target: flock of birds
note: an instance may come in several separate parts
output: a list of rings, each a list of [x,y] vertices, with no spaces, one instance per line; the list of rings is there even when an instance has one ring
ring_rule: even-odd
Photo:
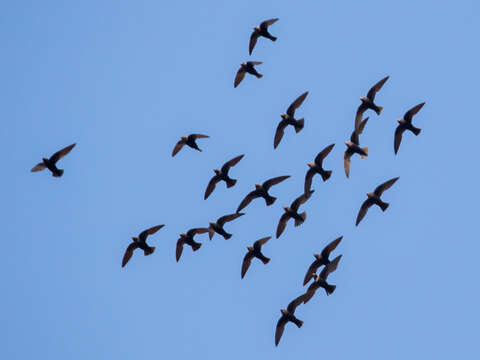
[[[313,279],[306,292],[289,303],[286,309],[281,309],[281,316],[277,323],[275,334],[275,346],[279,343],[287,323],[292,321],[299,329],[304,323],[295,316],[295,309],[301,304],[307,303],[319,288],[323,288],[328,296],[337,288],[327,282],[328,275],[336,270],[342,255],[329,259],[331,253],[336,248],[344,237],[340,236],[325,247],[320,254],[314,254],[315,259],[306,272],[303,282],[304,287]],[[286,175],[272,178],[255,185],[255,189],[248,193],[239,204],[235,212],[221,217],[214,222],[210,222],[208,227],[190,229],[185,233],[181,233],[176,245],[176,261],[179,262],[185,244],[190,246],[195,252],[203,245],[193,239],[196,235],[208,233],[210,241],[216,232],[226,240],[233,236],[224,229],[225,224],[244,215],[241,211],[257,198],[263,198],[267,206],[272,205],[277,199],[268,193],[272,186],[279,184],[291,176]],[[283,206],[284,212],[280,217],[276,231],[276,238],[280,237],[290,219],[294,219],[294,226],[300,226],[306,219],[306,212],[299,213],[299,207],[307,201],[315,191],[311,189],[313,178],[318,173],[325,182],[331,177],[332,171],[323,169],[323,162],[335,145],[331,144],[318,153],[313,162],[306,163],[309,168],[305,175],[304,192],[293,201],[290,206]],[[363,118],[364,112],[371,109],[379,116],[384,108],[375,104],[375,96],[390,77],[387,76],[375,84],[368,92],[366,97],[360,97],[361,102],[356,112],[354,128],[349,141],[345,142],[344,165],[346,177],[349,178],[351,158],[355,153],[363,159],[368,156],[368,147],[360,147],[359,137],[367,124],[368,118]],[[285,130],[290,124],[298,134],[304,127],[304,119],[295,119],[295,112],[302,104],[308,95],[308,91],[298,97],[281,117],[274,136],[274,148],[277,148],[283,137]],[[372,205],[377,205],[384,212],[390,205],[381,199],[382,194],[400,178],[396,177],[378,185],[372,193],[367,193],[367,198],[361,206],[356,219],[356,227],[360,223]],[[161,224],[144,230],[136,237],[132,237],[132,242],[128,245],[122,260],[122,268],[127,264],[137,249],[143,250],[145,256],[152,254],[156,248],[147,244],[147,237],[154,234],[165,226]],[[214,169],[215,174],[208,183],[204,196],[205,200],[210,196],[219,182],[224,181],[227,188],[233,187],[237,181],[229,176],[229,172],[245,155],[240,155],[224,163],[220,169]],[[426,103],[421,103],[409,109],[399,121],[394,134],[394,151],[397,155],[404,131],[408,130],[418,136],[421,130],[412,124],[412,118]],[[262,253],[262,247],[272,236],[268,236],[255,241],[252,246],[247,246],[248,251],[244,256],[241,268],[241,278],[243,279],[250,266],[252,259],[256,258],[267,265],[271,260]],[[57,162],[69,153],[77,144],[72,144],[55,153],[49,158],[45,158],[30,170],[34,172],[49,169],[54,177],[61,177],[65,171],[56,167]],[[278,39],[269,33],[268,27],[276,22],[278,18],[263,21],[250,36],[249,51],[250,56],[260,36],[274,41]],[[198,151],[202,151],[197,144],[196,140],[210,137],[203,134],[191,134],[180,138],[174,147],[172,157],[176,155],[185,145]],[[243,62],[235,77],[234,88],[241,83],[247,73],[261,79],[262,75],[256,71],[255,66],[263,63],[258,61]],[[321,272],[317,275],[318,269],[323,266]]]

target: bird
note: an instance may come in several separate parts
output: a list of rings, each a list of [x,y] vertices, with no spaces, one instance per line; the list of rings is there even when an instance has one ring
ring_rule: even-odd
[[[295,226],[298,226],[303,223],[306,219],[306,211],[298,215],[298,208],[307,201],[310,197],[314,190],[310,190],[308,193],[304,193],[297,198],[291,203],[290,207],[286,206],[283,206],[284,212],[280,218],[277,228],[276,235],[277,239],[283,232],[286,226],[288,220],[291,218],[295,220]]]
[[[313,296],[318,288],[323,287],[327,295],[327,296],[333,293],[336,288],[336,285],[331,285],[327,283],[327,279],[330,273],[336,270],[339,262],[342,256],[343,255],[339,255],[333,260],[324,267],[319,275],[313,274],[315,281],[311,283],[303,297],[303,303],[306,304]]]
[[[203,138],[209,138],[209,136],[208,135],[198,134],[191,134],[187,136],[181,136],[181,138],[176,144],[172,152],[172,157],[173,157],[182,149],[184,145],[186,145],[201,152],[202,151],[198,146],[196,142],[196,139]]]
[[[248,73],[257,77],[258,78],[262,78],[263,76],[262,74],[258,73],[254,67],[255,65],[259,65],[263,63],[259,61],[247,61],[246,63],[244,62],[240,64],[240,67],[236,74],[234,82],[234,87],[236,88],[240,83],[243,79],[245,75],[245,73]]]
[[[257,258],[265,264],[269,264],[270,258],[265,257],[261,251],[262,246],[272,237],[268,236],[260,239],[254,242],[253,246],[247,246],[248,251],[244,258],[242,263],[241,274],[241,278],[243,279],[250,266],[251,261],[254,257]]]
[[[303,301],[303,294],[293,300],[288,304],[287,309],[282,309],[279,311],[283,314],[278,321],[276,326],[275,337],[275,346],[278,346],[279,343],[284,331],[285,326],[288,322],[292,322],[299,328],[301,328],[304,322],[298,319],[294,314],[296,309]]]
[[[311,187],[312,181],[315,174],[320,174],[323,180],[324,181],[328,180],[331,176],[332,172],[331,170],[324,170],[322,164],[323,166],[323,161],[329,154],[333,148],[335,144],[331,144],[318,153],[314,161],[315,162],[308,162],[309,169],[306,174],[305,178],[305,182],[304,189],[305,193],[308,193]]]
[[[259,26],[255,26],[252,33],[250,37],[249,48],[249,54],[251,55],[259,37],[261,36],[269,39],[273,42],[277,40],[277,37],[272,36],[268,31],[268,27],[273,24],[280,19],[276,18],[273,18],[273,19],[266,20],[262,22]]]
[[[288,125],[292,125],[295,129],[296,133],[300,132],[304,126],[304,118],[298,120],[294,118],[295,112],[298,107],[300,107],[303,102],[308,94],[308,90],[301,95],[290,105],[285,113],[280,115],[282,119],[279,123],[276,130],[274,140],[274,150],[278,146],[284,134],[284,130]]]
[[[163,223],[162,225],[158,225],[150,228],[141,232],[137,237],[132,237],[132,242],[128,246],[124,254],[122,261],[122,268],[125,266],[133,255],[134,250],[139,249],[143,250],[145,256],[151,255],[154,251],[156,247],[149,246],[146,242],[147,236],[155,234],[159,230],[165,226]]]
[[[223,180],[226,184],[227,188],[231,188],[236,184],[237,180],[229,177],[228,173],[231,167],[235,166],[244,156],[244,153],[230,160],[223,165],[220,170],[216,169],[213,170],[215,174],[211,179],[208,184],[204,195],[204,199],[207,199],[214,190],[217,183]]]
[[[421,129],[416,127],[412,125],[412,119],[415,114],[417,114],[420,109],[424,106],[425,102],[424,102],[415,106],[409,110],[404,114],[403,118],[397,121],[399,124],[395,130],[394,143],[394,150],[395,154],[397,154],[402,138],[403,133],[405,130],[409,130],[417,136],[421,133]]]
[[[390,188],[400,177],[398,177],[391,179],[376,187],[373,193],[367,193],[367,200],[364,201],[361,207],[357,216],[356,223],[356,227],[366,214],[369,208],[373,205],[377,205],[381,208],[383,212],[388,208],[389,204],[384,202],[380,198],[384,191]]]
[[[61,177],[65,171],[62,169],[58,169],[56,164],[59,160],[65,156],[75,147],[76,143],[74,143],[60,150],[55,153],[49,158],[42,158],[42,162],[35,165],[31,170],[31,172],[36,172],[44,170],[46,168],[51,171],[53,177]]]
[[[356,153],[359,154],[361,159],[367,158],[368,154],[368,147],[361,148],[359,145],[359,136],[362,132],[369,118],[367,117],[362,121],[357,129],[352,132],[351,136],[350,141],[344,142],[347,147],[344,154],[344,166],[346,177],[349,178],[350,166],[351,160],[351,156]]]
[[[231,214],[220,217],[216,222],[211,222],[210,221],[208,231],[209,229],[209,236],[210,240],[211,240],[215,232],[223,236],[225,240],[231,239],[232,235],[232,234],[227,233],[224,229],[223,227],[226,222],[228,222],[232,221],[237,218],[244,215],[244,213],[240,213],[239,212]]]
[[[265,200],[267,206],[271,205],[275,202],[276,198],[270,195],[268,191],[272,186],[278,184],[283,181],[290,177],[289,175],[287,176],[281,176],[270,179],[266,181],[261,185],[255,184],[256,189],[247,194],[238,207],[236,212],[239,212],[249,204],[253,199],[261,197]]]
[[[315,259],[308,269],[305,276],[303,284],[304,286],[312,279],[314,275],[317,271],[320,266],[330,264],[329,256],[331,252],[335,249],[343,238],[343,236],[341,236],[331,242],[324,248],[320,254],[314,254]]]
[[[207,228],[194,228],[189,230],[188,230],[186,234],[184,233],[180,233],[180,237],[177,241],[176,250],[176,261],[178,262],[182,254],[183,250],[184,244],[191,246],[192,250],[196,251],[200,248],[202,244],[197,242],[193,239],[196,234],[202,234],[207,232],[210,230]]]
[[[363,114],[367,109],[371,109],[375,111],[377,115],[380,115],[383,109],[381,106],[377,106],[374,102],[375,96],[378,91],[382,88],[385,83],[389,78],[387,75],[386,77],[377,82],[368,92],[366,97],[360,97],[361,103],[357,109],[355,120],[355,129],[357,129],[360,124],[362,120]]]

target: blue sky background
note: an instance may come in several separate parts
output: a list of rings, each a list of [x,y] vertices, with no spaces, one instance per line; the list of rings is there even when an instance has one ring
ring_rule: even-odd
[[[122,1],[28,1],[3,3],[0,27],[2,85],[0,89],[2,128],[0,139],[4,161],[1,180],[3,239],[0,354],[4,359],[192,359],[271,359],[316,358],[357,359],[455,358],[474,359],[479,352],[478,221],[478,93],[480,53],[478,47],[480,5],[474,1],[347,1],[233,1]],[[255,260],[245,278],[240,280],[240,267],[247,245],[264,236],[273,235],[282,209],[302,192],[307,163],[330,142],[336,145],[324,165],[334,173],[328,182],[314,178],[315,195],[304,206],[309,218],[297,229],[289,223],[283,235],[265,245],[264,254],[273,260],[266,266]],[[300,330],[288,323],[278,349],[274,345],[274,329],[282,308],[303,291],[302,280],[313,255],[340,234],[345,237],[333,255],[344,254],[338,269],[329,279],[338,287],[331,297],[320,291],[308,304],[298,307],[296,315],[306,323]],[[204,246],[194,254],[187,247],[179,264],[174,259],[177,234],[232,212],[254,184],[279,175],[293,176],[271,191],[279,200],[268,208],[259,200],[247,207],[245,216],[227,225],[233,239],[199,237]],[[371,119],[360,141],[371,150],[367,160],[353,159],[350,180],[343,173],[344,142],[349,138],[359,100],[379,78],[391,75],[376,100],[385,110],[379,117],[369,112]],[[311,92],[297,114],[305,119],[305,129],[297,135],[288,128],[278,149],[273,151],[273,136],[281,114],[296,97],[306,90]],[[383,197],[391,206],[384,214],[374,207],[356,229],[353,222],[367,191],[395,175],[401,178]],[[137,252],[124,270],[119,266],[130,237],[155,224],[167,225],[149,240],[158,249],[148,258]],[[423,131],[418,137],[406,133],[397,157],[393,153],[393,137],[396,121],[407,109],[426,100],[426,104],[414,121]],[[221,183],[206,202],[202,196],[214,169],[242,152],[247,155],[230,173],[239,183],[230,190]],[[58,164],[66,173],[58,180],[46,172],[32,174],[29,169],[42,158],[75,141],[78,146]],[[251,58],[247,55],[251,27],[272,16],[281,18],[270,30],[279,40],[275,43],[260,38]],[[202,154],[186,148],[172,159],[170,153],[179,136],[199,132],[212,136],[199,142]],[[247,76],[236,90],[232,82],[240,62],[250,59],[265,62],[257,68],[265,76],[260,80]]]

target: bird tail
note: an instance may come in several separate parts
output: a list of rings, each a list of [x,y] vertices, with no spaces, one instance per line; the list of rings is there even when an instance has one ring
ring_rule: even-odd
[[[376,111],[377,115],[380,115],[383,109],[383,107],[379,106],[378,106]]]
[[[257,73],[254,75],[258,78],[262,78],[264,76],[262,74],[258,73]]]
[[[381,207],[382,211],[384,211],[389,207],[389,203],[387,203],[383,202],[378,205]]]
[[[54,173],[52,173],[52,176],[57,177],[61,177],[63,175],[64,171],[63,169],[58,169],[58,172]]]
[[[331,170],[329,170],[321,172],[321,174],[323,181],[324,181],[328,180],[331,176],[332,172]]]
[[[269,206],[273,204],[276,200],[278,198],[269,195],[268,196],[265,200],[266,201],[266,205]]]
[[[412,130],[413,133],[417,136],[420,134],[421,130],[422,129],[413,127]]]
[[[300,132],[304,127],[304,118],[297,120],[294,126],[295,128],[296,133]]]
[[[150,255],[155,251],[155,247],[150,247],[144,250],[144,256],[146,256]]]
[[[326,294],[328,295],[332,294],[335,290],[336,289],[336,285],[333,285],[327,284],[325,287]]]
[[[230,239],[232,236],[232,234],[226,233],[225,232],[224,239],[226,240]]]
[[[304,212],[300,214],[300,216],[302,219],[303,220],[297,219],[295,219],[295,226],[299,226],[301,224],[305,221],[307,216],[306,213],[307,212]]]
[[[238,180],[229,178],[226,180],[227,188],[231,188],[232,187],[236,184],[237,181]]]
[[[297,319],[293,319],[293,321],[298,328],[301,328],[304,322],[301,320]]]
[[[268,264],[270,262],[270,258],[268,258],[264,256],[259,259],[264,263],[262,264]]]
[[[365,159],[368,155],[369,151],[368,147],[365,147],[361,149],[364,151],[365,155],[360,155],[361,159]]]
[[[193,252],[194,251],[196,251],[200,248],[202,244],[200,243],[194,242],[192,245]]]

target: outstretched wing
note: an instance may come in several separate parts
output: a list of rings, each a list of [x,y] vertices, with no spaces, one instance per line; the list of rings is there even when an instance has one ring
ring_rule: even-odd
[[[363,202],[357,216],[356,222],[356,226],[358,226],[358,225],[365,216],[369,208],[373,205],[373,201],[369,198]]]
[[[411,123],[413,116],[418,113],[419,110],[424,106],[425,102],[424,102],[415,106],[406,112],[404,116],[404,120]]]
[[[152,235],[165,226],[163,223],[162,225],[158,225],[145,230],[139,234],[139,239],[140,241],[145,242],[146,239],[148,235]]]
[[[308,91],[307,91],[301,95],[288,107],[287,112],[286,112],[289,116],[294,117],[295,112],[298,107],[300,107],[303,102],[307,96],[308,95]]]
[[[400,177],[396,177],[396,178],[391,179],[380,185],[374,190],[374,192],[377,196],[381,196],[383,192],[390,188],[399,178]]]
[[[250,266],[252,258],[255,256],[249,251],[244,257],[242,264],[241,273],[241,278],[243,279],[246,273]]]
[[[214,190],[216,186],[216,185],[220,180],[220,176],[216,175],[214,175],[211,179],[208,184],[204,195],[204,199],[207,199]]]
[[[209,136],[208,135],[200,134],[193,134],[189,135],[189,137],[193,137],[194,139],[205,138],[209,138]]]
[[[317,165],[321,166],[325,157],[330,153],[333,148],[335,144],[331,144],[325,148],[319,153],[317,155],[314,161]]]
[[[397,154],[398,150],[402,140],[403,133],[406,129],[405,127],[400,124],[399,124],[396,129],[395,131],[394,138],[394,153]]]
[[[217,220],[217,224],[221,227],[227,222],[233,221],[235,219],[239,217],[244,215],[244,213],[242,213],[236,212],[238,213],[229,214],[221,217]]]
[[[325,266],[322,270],[320,274],[320,278],[326,281],[330,273],[334,272],[337,268],[342,255],[339,255],[333,260]]]
[[[183,250],[184,242],[182,238],[180,238],[177,240],[176,249],[176,261],[178,262],[182,254]]]
[[[240,204],[237,209],[237,212],[239,212],[248,205],[251,201],[259,196],[255,190],[247,194]]]
[[[312,183],[313,177],[315,174],[316,173],[314,169],[310,168],[307,172],[305,178],[305,182],[304,189],[305,193],[308,193],[310,190]]]
[[[263,245],[270,239],[271,239],[271,236],[269,236],[260,239],[254,242],[253,246],[255,250],[260,250]]]
[[[172,152],[172,157],[174,157],[182,148],[185,144],[185,141],[183,140],[181,140],[177,142]]]
[[[244,156],[244,154],[242,154],[230,160],[223,165],[221,169],[222,173],[227,174],[230,168],[236,165]]]
[[[307,271],[305,275],[303,284],[304,286],[312,279],[314,274],[316,274],[316,273],[318,269],[321,265],[316,259],[310,266]]]
[[[341,236],[339,237],[330,243],[322,250],[321,254],[323,258],[328,259],[328,258],[330,254],[338,245],[343,238],[343,236]]]
[[[258,31],[253,31],[250,37],[249,48],[249,54],[251,55],[254,48],[257,42],[259,35],[257,32]]]
[[[314,190],[310,190],[309,192],[301,194],[300,196],[293,201],[290,207],[293,211],[298,211],[298,208],[308,200],[312,194],[313,194]]]
[[[262,184],[262,187],[266,190],[268,190],[270,187],[280,183],[290,177],[289,175],[287,176],[281,176],[269,179]]]
[[[288,220],[289,220],[290,216],[286,213],[284,213],[279,220],[279,222],[277,226],[276,237],[279,238],[279,237],[283,232],[284,231]]]
[[[282,119],[279,123],[276,130],[274,138],[274,150],[278,146],[283,137],[285,128],[288,124],[288,122],[287,121]]]
[[[234,88],[236,88],[241,82],[244,79],[245,75],[245,70],[242,69],[244,68],[240,68],[237,72],[235,77],[234,84]]]
[[[351,155],[348,151],[348,149],[347,149],[344,154],[344,166],[346,177],[349,178],[350,167],[351,161]]]
[[[202,234],[210,231],[209,230],[208,228],[193,228],[189,230],[188,230],[186,234],[188,237],[192,237],[197,234]]]
[[[130,243],[125,252],[122,261],[122,267],[124,267],[128,262],[133,255],[134,250],[137,248],[138,248],[138,244],[135,242],[131,242],[133,243]]]
[[[277,346],[283,334],[285,326],[288,321],[283,315],[278,321],[276,326],[275,337],[275,345]]]
[[[299,296],[290,302],[288,306],[287,305],[287,310],[292,314],[293,314],[298,306],[299,305],[302,303],[303,303],[303,295],[301,295]]]
[[[40,162],[31,169],[31,172],[36,172],[44,170],[46,167],[46,165],[42,162]]]
[[[369,91],[367,95],[368,99],[373,102],[375,98],[376,93],[382,88],[385,83],[389,78],[389,76],[387,76],[381,80],[374,85]]]
[[[266,30],[268,27],[269,26],[275,23],[275,22],[279,20],[278,18],[273,18],[271,19],[263,21],[260,25],[260,28]]]
[[[76,143],[74,143],[53,154],[50,158],[49,161],[55,163],[65,156],[75,147]]]

